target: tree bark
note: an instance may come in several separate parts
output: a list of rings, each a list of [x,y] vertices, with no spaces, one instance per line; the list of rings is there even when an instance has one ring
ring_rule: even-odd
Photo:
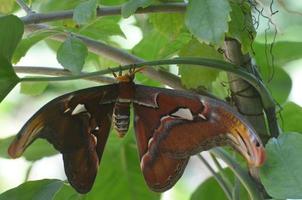
[[[270,136],[268,133],[264,111],[262,104],[261,99],[257,91],[248,83],[244,80],[233,74],[228,74],[232,99],[232,100],[239,113],[245,116],[252,125],[259,135],[264,143],[266,143]],[[252,71],[253,66],[252,65],[249,54],[243,55],[241,51],[241,47],[240,43],[236,40],[232,39],[225,40],[225,56],[227,60],[238,66],[244,67]]]

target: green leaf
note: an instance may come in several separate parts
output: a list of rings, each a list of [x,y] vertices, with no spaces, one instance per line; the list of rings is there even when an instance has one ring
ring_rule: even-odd
[[[158,59],[163,48],[167,45],[168,41],[166,38],[161,36],[158,32],[155,31],[142,38],[144,39],[142,39],[133,49],[133,53],[138,56],[147,60],[149,60]]]
[[[229,29],[228,33],[229,37],[231,37],[237,39],[241,44],[241,48],[244,54],[245,53],[252,52],[252,43],[256,35],[256,33],[253,24],[250,5],[246,3],[240,3],[242,4],[235,3],[231,3],[232,10],[230,14],[231,21],[229,23]]]
[[[46,180],[30,181],[24,183],[17,187],[12,189],[5,192],[0,195],[0,200],[21,200],[19,199],[26,200],[52,200],[57,191],[61,189],[64,184],[65,183],[59,180],[54,180],[44,179]]]
[[[48,85],[48,83],[46,82],[22,82],[21,85],[21,90],[20,88],[21,93],[29,95],[36,96],[42,94],[46,89]]]
[[[302,122],[302,107],[292,102],[287,102],[283,107],[281,111],[282,119],[279,121],[282,126],[283,130],[286,132],[297,132],[302,133],[302,123],[299,122]]]
[[[7,94],[11,91],[20,80],[15,73],[12,66],[9,62],[8,59],[0,55],[0,102],[4,99]]]
[[[263,76],[265,80],[269,79],[272,73],[273,69],[273,67],[282,67],[287,63],[294,60],[302,58],[302,42],[290,42],[286,41],[288,42],[278,42],[274,43],[272,50],[272,52],[270,52],[271,44],[267,44],[255,42],[253,44],[254,51],[258,53],[254,54],[257,64],[260,68]],[[266,74],[262,72],[262,71],[271,72],[268,74]],[[270,69],[270,71],[266,70],[266,68]]]
[[[260,175],[261,181],[269,195],[277,199],[302,199],[302,170],[301,172],[302,164],[302,160],[300,159],[302,154],[302,135],[297,133],[289,133],[287,134],[283,134],[278,137],[278,139],[274,138],[270,139],[266,146],[267,159],[264,165],[260,170]]]
[[[181,80],[183,85],[188,88],[197,88],[201,86],[208,88],[210,87],[212,82],[215,81],[220,71],[211,69],[198,67],[197,66],[187,65],[181,65],[179,68],[179,72],[181,76]],[[221,54],[218,53],[213,47],[209,46],[204,43],[201,44],[200,42],[195,39],[192,39],[191,41],[180,50],[179,55],[185,57],[199,57],[215,59],[223,59]]]
[[[267,87],[268,87],[273,97],[279,104],[283,104],[288,98],[291,91],[292,86],[292,82],[290,76],[287,74],[288,73],[281,68],[277,67],[275,69],[274,75],[269,83],[267,83]]]
[[[4,16],[0,17],[0,55],[3,55],[9,61],[10,61],[15,50],[18,44],[21,39],[23,34],[24,28],[23,22],[17,17],[13,15],[6,15],[8,16]]]
[[[0,13],[5,13],[5,14],[9,13],[13,10],[14,6],[15,0],[1,0],[0,9]]]
[[[135,13],[138,8],[144,8],[152,4],[153,2],[153,0],[131,0],[127,2],[128,3],[123,4],[121,12],[123,17],[126,18]]]
[[[209,0],[190,0],[187,8],[185,21],[186,25],[192,34],[202,42],[211,43],[217,45],[222,44],[224,37],[225,32],[227,32],[228,28],[228,22],[229,14],[231,10],[228,0],[215,0],[217,1]]]
[[[64,184],[62,188],[56,193],[53,199],[54,200],[80,200],[84,199],[84,195],[80,194],[73,189],[70,185]]]
[[[97,0],[87,0],[87,1],[80,3],[74,10],[73,16],[73,20],[78,24],[83,25],[81,24],[85,24],[92,20],[96,18],[96,14],[97,4],[98,3]]]
[[[44,157],[58,154],[58,152],[54,149],[52,145],[45,140],[43,139],[37,139],[35,142],[28,147],[23,155],[27,161],[34,161],[39,160]],[[15,137],[16,136],[10,136],[12,137],[5,138],[0,140],[0,157],[6,158],[10,158],[9,157],[7,153],[7,150],[9,146]]]
[[[27,51],[34,45],[40,41],[57,33],[56,31],[52,30],[48,30],[44,31],[38,31],[31,34],[26,38],[21,40],[21,41],[18,45],[13,55],[12,62],[15,63],[19,62],[19,61],[22,57],[26,55]]]
[[[40,7],[39,5],[40,12],[46,12],[62,10],[74,9],[81,1],[82,0],[72,0],[56,1],[54,4],[53,0],[44,0],[40,1]]]
[[[125,2],[127,2],[127,0],[101,0],[101,4],[103,5],[110,6],[115,5],[119,5]]]
[[[147,186],[144,180],[140,167],[136,145],[134,138],[133,128],[127,135],[125,138],[121,139],[116,136],[115,132],[111,132],[110,136],[105,149],[96,181],[91,192],[86,195],[86,199],[93,200],[97,200],[106,195],[106,199],[120,199],[127,200],[131,200],[143,197],[144,200],[160,200],[160,194],[152,192]]]
[[[171,13],[169,14],[155,13],[157,14],[152,14],[149,16],[152,23],[155,29],[157,29],[158,32],[167,37],[177,37],[180,33],[184,26],[184,15],[182,14],[175,14]]]
[[[203,199],[220,200],[228,200],[224,192],[214,177],[211,177],[209,178],[201,184],[198,187],[194,192],[191,197],[190,200],[199,200]],[[223,174],[225,174],[227,179],[230,181],[234,180],[234,176],[232,172],[229,168],[227,168],[223,170]],[[240,195],[240,199],[249,199],[248,194],[243,188],[244,187],[240,184],[239,183]]]
[[[85,26],[81,27],[81,29],[79,30],[74,30],[74,31],[92,38],[97,40],[108,41],[112,37],[110,36],[118,35],[124,37],[126,37],[125,36],[118,23],[120,19],[120,17],[112,16],[106,16],[108,17],[104,17],[98,18]]]
[[[86,45],[79,39],[75,37],[71,36],[70,35],[60,47],[58,50],[57,55],[57,59],[62,66],[66,69],[70,70],[71,72],[75,74],[79,74],[81,71],[85,62],[88,52]]]
[[[221,98],[219,99],[224,99],[230,96],[230,92],[229,85],[225,83],[229,82],[228,81],[227,73],[223,71],[220,71],[215,81],[213,81],[211,85],[212,91],[211,91],[215,96]]]

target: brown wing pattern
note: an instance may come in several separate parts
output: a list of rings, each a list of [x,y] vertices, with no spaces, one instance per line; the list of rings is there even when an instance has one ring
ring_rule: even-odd
[[[85,193],[89,191],[93,184],[107,139],[111,125],[111,117],[115,99],[117,98],[116,85],[110,85],[98,87],[90,88],[63,95],[51,101],[43,107],[26,123],[10,146],[8,151],[10,156],[15,158],[21,156],[27,147],[38,138],[43,138],[48,140],[56,149],[62,153],[64,162],[65,171],[69,181],[78,192]]]
[[[251,126],[235,111],[228,105],[222,101],[212,98],[193,94],[186,92],[166,89],[162,89],[136,85],[136,95],[134,100],[135,122],[136,135],[141,159],[141,166],[146,180],[151,189],[163,191],[173,186],[181,175],[189,157],[201,151],[214,147],[228,144],[232,146],[242,154],[247,160],[250,165],[258,166],[263,163],[265,155],[264,149],[259,138]],[[180,165],[181,169],[175,174]],[[159,177],[157,180],[153,177]]]

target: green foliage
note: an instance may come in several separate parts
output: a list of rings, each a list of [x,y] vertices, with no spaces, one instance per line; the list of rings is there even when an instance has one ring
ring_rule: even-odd
[[[273,73],[272,79],[267,85],[273,97],[277,102],[281,104],[285,102],[286,102],[291,91],[292,86],[292,82],[290,76],[281,68],[275,68],[274,71],[274,75]]]
[[[79,74],[81,72],[87,56],[88,52],[86,45],[79,39],[75,37],[71,36],[70,35],[60,47],[58,50],[57,55],[57,60],[61,63],[64,68],[69,70],[70,71],[75,74]]]
[[[229,29],[227,35],[232,38],[234,38],[240,41],[243,53],[253,52],[252,51],[252,44],[256,34],[253,25],[250,6],[246,3],[239,4],[237,3],[231,3],[231,10],[232,10],[230,14],[231,21],[229,23]]]
[[[94,20],[87,24],[88,25],[83,26],[79,29],[70,29],[81,34],[97,40],[100,40],[109,41],[111,36],[117,35],[120,36],[125,37],[125,36],[120,27],[118,23],[120,19],[120,17],[102,17]]]
[[[10,61],[15,50],[18,44],[22,37],[24,29],[22,21],[17,17],[13,15],[6,15],[8,16],[4,16],[0,17],[0,55],[4,56],[8,61]]]
[[[184,15],[182,14],[173,14],[175,13],[169,14],[165,14],[157,13],[155,14],[151,14],[150,16],[150,20],[156,30],[158,30],[159,33],[167,37],[177,37],[180,33],[184,27]]]
[[[57,31],[53,30],[45,30],[41,31],[38,31],[34,32],[26,37],[27,38],[22,39],[18,45],[13,55],[12,62],[14,63],[18,63],[22,57],[24,57],[29,49],[37,43],[57,33]]]
[[[44,179],[46,180],[33,181],[29,181],[17,187],[12,189],[5,192],[0,195],[0,200],[21,200],[19,199],[26,200],[53,200],[53,198],[57,191],[59,191],[63,186],[64,184],[65,183],[59,180],[52,180]]]
[[[200,42],[204,42],[213,44],[218,45],[222,44],[224,38],[224,34],[227,32],[228,28],[229,15],[231,10],[228,0],[218,0],[214,1],[210,0],[190,0],[186,13],[186,18],[185,22],[187,26],[190,31]]]
[[[10,92],[19,81],[19,79],[15,73],[12,67],[12,66],[6,58],[0,54],[0,102],[4,99],[6,95]]]
[[[136,10],[141,7],[142,8],[144,8],[150,5],[154,1],[152,0],[129,0],[127,3],[123,4],[122,9],[122,15],[125,19],[126,18],[135,13]]]
[[[302,123],[300,123],[302,119],[302,107],[298,105],[293,102],[288,102],[282,107],[281,111],[281,115],[282,117],[279,121],[283,130],[286,132],[297,132],[302,133]]]
[[[267,158],[265,164],[260,171],[260,175],[261,181],[269,195],[277,199],[302,199],[302,175],[301,171],[302,161],[300,158],[302,153],[302,135],[297,133],[289,133],[280,135],[277,139],[275,138],[270,139],[266,146]]]
[[[6,13],[10,13],[13,9],[14,7],[15,0],[1,0],[0,9],[0,14],[3,13],[8,14]]]
[[[95,19],[96,16],[97,0],[87,0],[87,1],[80,3],[74,10],[73,16],[73,20],[78,24],[85,24],[89,22],[94,19]]]
[[[179,69],[179,73],[181,76],[181,80],[183,85],[187,88],[197,88],[200,86],[210,89],[210,87],[213,81],[215,81],[219,73],[219,71],[211,69],[205,68],[203,68],[203,69],[198,66],[182,65]],[[222,59],[222,55],[217,52],[214,48],[209,46],[204,43],[199,43],[196,39],[192,39],[187,45],[183,46],[183,47],[179,53],[180,56],[185,57],[199,57],[215,59]]]
[[[201,200],[205,199],[218,200],[228,200],[224,192],[214,177],[210,177],[201,184],[198,187],[194,192],[191,197],[191,200]],[[217,172],[221,175],[231,183],[235,182],[235,178],[233,173],[232,172],[229,168],[227,168],[222,171],[224,172]],[[248,196],[247,192],[243,189],[242,191],[243,187],[240,183],[237,185],[239,192],[239,199],[249,199]]]
[[[42,94],[46,89],[48,85],[48,83],[46,82],[22,82],[21,85],[21,93],[29,95],[36,96]]]
[[[57,192],[53,198],[53,200],[83,200],[85,199],[85,195],[80,194],[75,191],[70,185],[66,184],[64,184],[61,189]]]

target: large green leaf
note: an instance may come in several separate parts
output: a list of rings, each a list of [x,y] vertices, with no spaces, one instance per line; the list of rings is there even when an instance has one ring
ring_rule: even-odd
[[[281,111],[282,119],[280,119],[280,124],[281,124],[284,131],[287,132],[297,132],[302,133],[302,123],[299,122],[302,122],[302,107],[292,102],[287,102],[283,107]]]
[[[127,3],[123,4],[122,9],[122,15],[125,19],[126,18],[133,14],[137,9],[141,7],[142,8],[144,8],[150,5],[154,1],[152,0],[129,0]]]
[[[120,19],[120,17],[116,16],[108,16],[104,17],[98,18],[93,21],[85,26],[81,27],[78,31],[78,29],[71,30],[81,34],[97,40],[108,41],[109,41],[111,36],[118,35],[124,37],[126,37],[125,36],[118,23]]]
[[[214,177],[211,177],[198,186],[199,187],[195,190],[190,199],[193,200],[201,200],[205,199],[205,200],[209,199],[214,200],[228,200],[224,192]],[[234,179],[234,176],[232,172],[229,168],[227,168],[223,170],[223,174],[227,176],[225,177],[232,183]],[[238,187],[240,194],[240,199],[249,199],[248,197],[248,193],[246,192],[241,184],[240,184],[236,187]]]
[[[71,36],[70,35],[60,47],[58,50],[57,55],[57,59],[62,66],[70,71],[75,74],[79,74],[81,71],[85,62],[88,52],[86,45],[79,39],[75,37]]]
[[[186,19],[185,21],[186,25],[192,34],[202,42],[210,43],[218,45],[222,44],[224,36],[228,29],[229,14],[231,10],[228,0],[215,0],[217,1],[209,0],[190,0],[187,8],[186,15]]]
[[[35,161],[47,156],[51,156],[57,154],[59,154],[58,153],[50,143],[49,143],[45,140],[41,139],[37,139],[35,142],[28,147],[23,155],[27,161]],[[0,157],[7,158],[9,158],[7,152],[8,147],[15,137],[16,136],[12,136],[12,137],[5,138],[0,140]]]
[[[23,39],[21,41],[18,45],[13,55],[12,62],[15,63],[19,62],[19,61],[22,57],[26,55],[27,51],[34,45],[40,41],[57,33],[57,31],[53,30],[42,30],[44,31],[39,31],[31,33],[30,35]]]
[[[9,61],[10,61],[15,50],[18,44],[21,39],[23,34],[24,28],[23,22],[17,17],[13,15],[6,15],[8,16],[4,16],[0,17],[0,55],[4,56]]]
[[[228,35],[233,38],[237,39],[241,44],[241,48],[244,53],[251,52],[252,50],[252,43],[255,37],[256,33],[253,24],[250,5],[246,3],[239,3],[241,4],[235,3],[231,3],[231,6],[232,10],[230,14],[231,21],[229,23],[229,28]]]
[[[168,39],[159,34],[158,32],[154,31],[143,38],[132,50],[134,54],[138,56],[147,60],[151,60],[160,58],[160,54],[162,50],[168,43]]]
[[[273,44],[273,48],[270,44],[260,43],[256,43],[258,42],[253,43],[253,47],[256,54],[254,55],[257,63],[260,67],[262,71],[263,71],[267,70],[264,68],[270,68],[272,72],[273,69],[271,68],[279,66],[281,67],[285,64],[291,61],[302,58],[302,42],[296,42],[285,41],[281,42],[277,42]],[[266,79],[271,74],[263,74],[264,78]]]
[[[15,73],[12,67],[12,66],[8,60],[8,59],[1,55],[0,56],[0,102],[4,99],[6,95],[10,92],[19,81],[19,79]]]
[[[62,188],[56,193],[53,199],[54,200],[81,200],[85,199],[85,195],[80,194],[73,189],[69,184],[64,184]]]
[[[52,0],[41,0],[39,4],[39,10],[43,12],[57,11],[60,10],[74,9],[81,1],[82,0],[73,0],[55,1],[55,2]]]
[[[29,95],[36,96],[42,94],[46,89],[48,85],[48,82],[22,82],[21,85],[21,93]]]
[[[159,33],[160,33],[166,36],[167,37],[177,37],[180,33],[183,28],[184,24],[184,15],[182,14],[175,14],[171,13],[169,14],[158,13],[154,14],[151,14],[150,16],[150,20],[152,23],[155,29],[157,29]]]
[[[302,199],[302,170],[301,172],[302,164],[302,159],[300,159],[302,154],[302,135],[297,133],[289,133],[280,135],[277,139],[275,138],[270,139],[266,146],[267,159],[264,165],[260,170],[260,175],[261,181],[269,195],[277,199]]]
[[[197,88],[201,86],[208,88],[210,87],[212,82],[215,81],[220,71],[211,69],[188,65],[181,65],[179,69],[179,72],[181,76],[181,80],[183,85],[188,88]],[[201,44],[200,42],[195,39],[192,39],[189,43],[182,48],[179,53],[180,56],[189,57],[198,57],[216,59],[223,59],[222,55],[217,52],[213,47],[209,46],[204,43]]]
[[[135,199],[154,200],[160,200],[160,195],[151,191],[147,186],[144,180],[140,167],[136,145],[133,134],[133,131],[129,131],[127,136],[122,139],[118,138],[115,133],[111,135],[105,149],[101,164],[96,181],[91,192],[86,195],[86,199],[92,200],[105,199],[116,199],[131,200]]]
[[[5,192],[0,195],[0,200],[48,200],[52,200],[55,194],[63,187],[64,184],[65,183],[59,180],[52,180],[44,179],[46,180],[33,181],[29,181],[25,183],[24,183],[17,187],[12,189]]]
[[[86,0],[88,1],[81,2],[74,10],[73,16],[73,20],[78,24],[85,24],[92,20],[96,18],[96,12],[97,4],[97,0]]]
[[[119,5],[125,2],[127,2],[127,0],[99,0],[99,2],[103,5],[108,5],[106,6],[112,5],[110,6],[115,5]]]
[[[267,87],[268,87],[273,97],[279,104],[283,104],[288,98],[289,95],[291,91],[292,86],[292,82],[290,76],[287,74],[288,73],[281,68],[277,67],[274,70],[274,74],[271,81],[268,84],[267,82]]]

